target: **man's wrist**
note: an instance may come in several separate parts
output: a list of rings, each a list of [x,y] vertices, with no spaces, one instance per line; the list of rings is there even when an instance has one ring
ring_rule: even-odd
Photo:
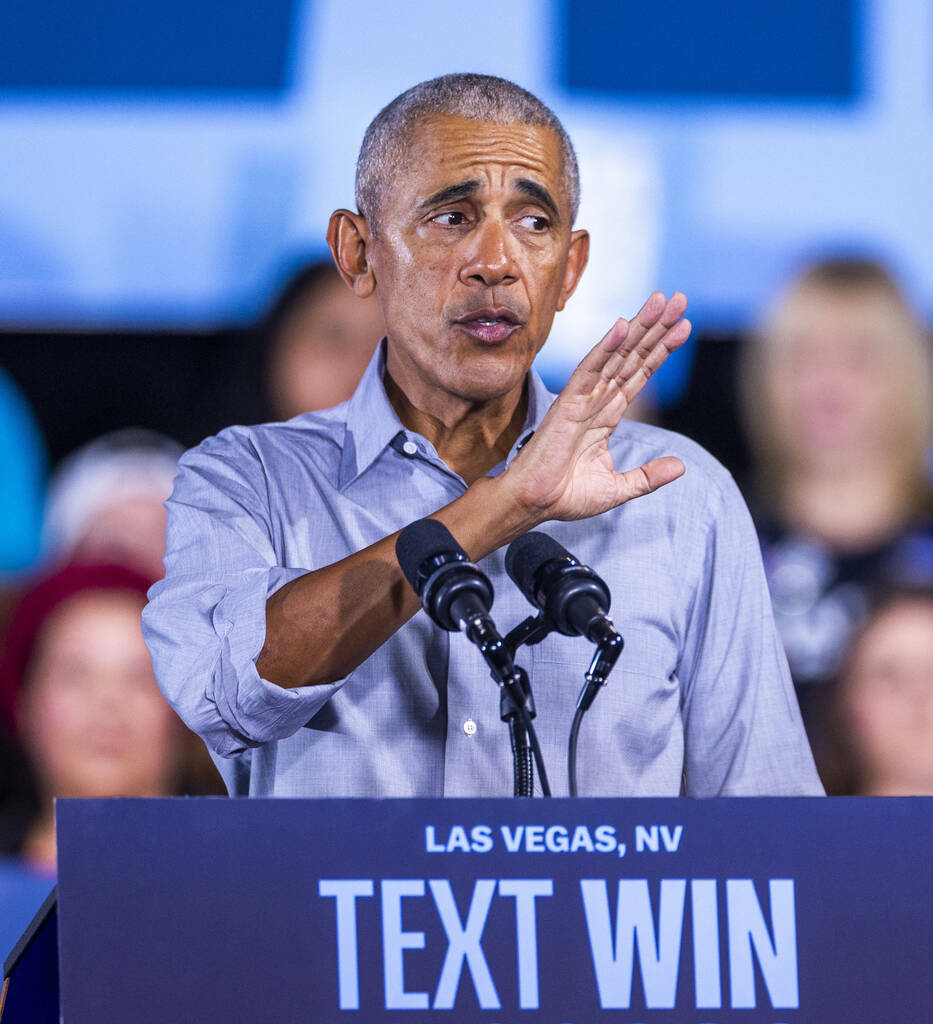
[[[435,516],[444,522],[473,559],[477,560],[508,543],[540,524],[544,520],[534,516],[519,499],[512,481],[504,473],[496,477],[483,477],[474,482],[462,496]]]

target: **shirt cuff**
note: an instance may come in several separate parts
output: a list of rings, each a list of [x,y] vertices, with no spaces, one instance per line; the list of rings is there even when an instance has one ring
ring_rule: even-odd
[[[260,677],[255,663],[264,645],[266,626],[266,601],[273,593],[292,580],[306,574],[307,570],[278,568],[260,573],[223,597],[213,609],[213,625],[220,642],[220,656],[205,697],[215,703],[218,713],[233,733],[212,737],[215,750],[224,756],[231,756],[247,748],[288,737],[304,726],[343,684],[343,680],[331,684],[285,688]],[[253,576],[248,569],[244,576]]]

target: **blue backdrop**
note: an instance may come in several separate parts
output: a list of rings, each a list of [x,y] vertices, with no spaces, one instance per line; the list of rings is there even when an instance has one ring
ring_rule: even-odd
[[[489,18],[425,0],[398,5],[334,0],[159,0],[10,1],[0,9],[0,324],[198,325],[247,320],[259,309],[297,252],[321,251],[327,218],[334,207],[351,204],[355,154],[365,125],[386,101],[414,82],[446,71],[472,69],[509,76],[542,95],[561,114],[578,146],[583,179],[581,222],[593,232],[592,261],[578,295],[559,318],[547,358],[559,369],[573,364],[617,315],[631,314],[651,288],[686,290],[699,326],[730,329],[745,326],[790,268],[807,255],[841,247],[887,258],[926,313],[933,309],[933,206],[928,195],[933,159],[933,7],[924,0],[784,0],[779,4],[750,4],[741,0],[600,3],[596,0],[514,0]]]

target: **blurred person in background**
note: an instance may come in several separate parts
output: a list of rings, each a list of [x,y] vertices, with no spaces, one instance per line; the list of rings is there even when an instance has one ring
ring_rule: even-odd
[[[43,534],[43,547],[47,559],[55,565],[70,562],[108,562],[124,564],[155,580],[163,575],[166,515],[163,502],[169,497],[182,447],[170,438],[150,430],[131,428],[113,431],[77,449],[62,462],[50,480]]]
[[[166,515],[164,503],[171,493],[178,460],[183,450],[177,442],[155,431],[129,427],[109,433],[77,449],[62,462],[50,482],[43,536],[44,550],[51,564],[113,563],[126,566],[153,581],[164,575]],[[201,740],[185,731],[186,792],[203,795],[226,795],[226,790]]]
[[[350,398],[385,331],[381,309],[374,297],[360,298],[345,286],[331,259],[307,264],[293,276],[275,300],[260,330],[264,352],[266,397],[271,418],[285,420],[299,414],[332,407]]]
[[[15,725],[30,764],[35,790],[35,807],[16,851],[31,869],[50,874],[55,871],[54,797],[166,796],[179,792],[183,770],[183,727],[158,690],[148,652],[141,634],[140,616],[151,580],[121,565],[70,565],[42,579],[27,589],[11,617],[0,657],[0,708],[6,721]]]
[[[818,748],[825,725],[825,683],[838,671],[847,641],[867,612],[871,590],[879,586],[933,581],[933,506],[926,464],[933,422],[933,386],[929,338],[887,270],[868,260],[832,259],[810,266],[780,297],[746,350],[740,376],[744,417],[757,464],[757,490],[750,504],[756,516],[776,618],[812,741]]]
[[[833,696],[831,717],[833,745],[830,754],[819,766],[828,791],[840,795],[933,796],[933,588],[895,591],[878,604],[853,639]]]

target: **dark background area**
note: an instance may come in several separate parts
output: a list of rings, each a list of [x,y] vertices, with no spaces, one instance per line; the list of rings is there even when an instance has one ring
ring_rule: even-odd
[[[52,465],[78,446],[112,429],[138,425],[163,432],[189,448],[230,424],[260,422],[271,417],[262,390],[262,355],[255,330],[247,328],[222,328],[204,332],[144,330],[99,331],[0,331],[0,360],[25,393],[44,432]],[[735,409],[735,368],[741,341],[737,334],[700,334],[689,384],[680,401],[662,412],[662,425],[693,438],[720,459],[741,482],[746,474],[748,457]]]
[[[0,333],[0,362],[20,385],[43,430],[52,466],[81,444],[120,427],[139,426],[161,431],[188,447],[234,422],[257,422],[267,417],[259,383],[258,358],[250,329],[220,329],[204,332],[141,330],[107,331],[8,331]]]

